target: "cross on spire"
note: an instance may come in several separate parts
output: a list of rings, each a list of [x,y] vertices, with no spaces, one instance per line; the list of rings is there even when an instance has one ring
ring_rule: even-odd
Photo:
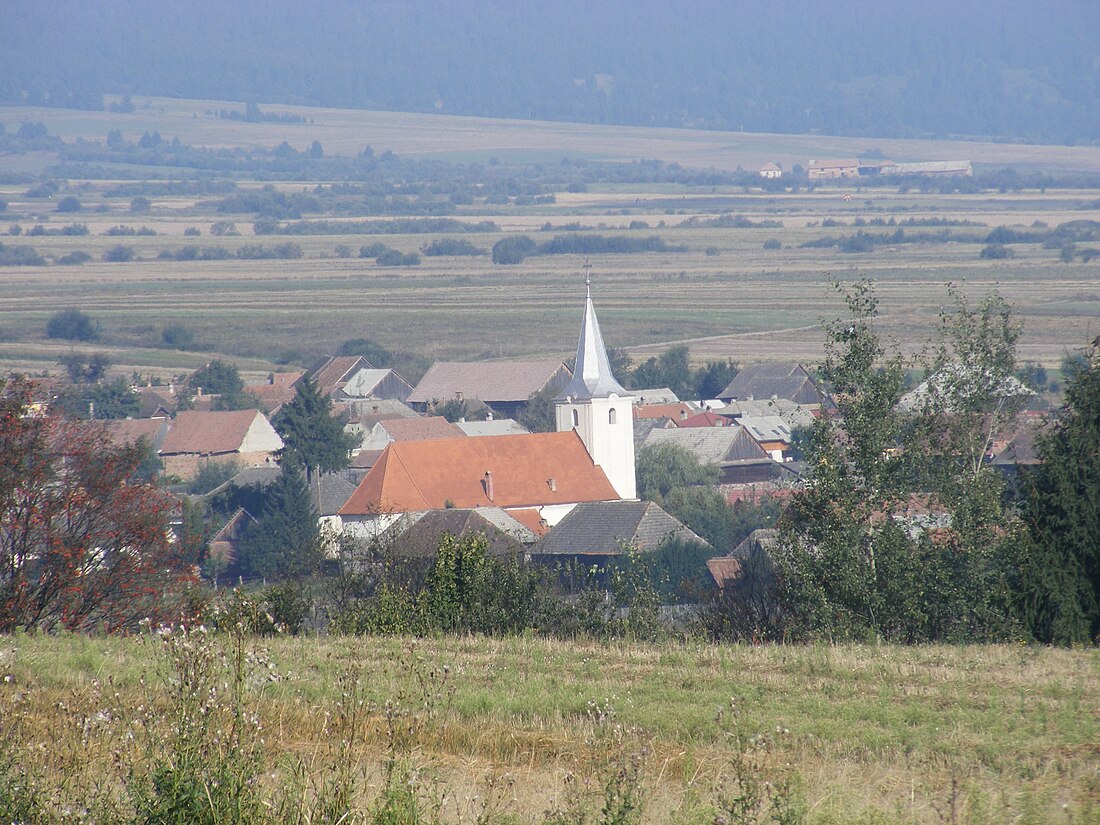
[[[582,268],[584,270],[585,276],[586,294],[590,299],[591,293],[591,279],[590,275],[591,271],[591,265],[587,257]]]

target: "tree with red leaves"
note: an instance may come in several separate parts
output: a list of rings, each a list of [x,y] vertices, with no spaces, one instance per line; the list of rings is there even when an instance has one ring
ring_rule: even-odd
[[[144,618],[155,624],[179,618],[187,611],[188,588],[194,583],[196,559],[185,558],[167,531],[172,499],[156,486],[140,479],[135,473],[145,454],[144,444],[116,445],[100,425],[32,413],[33,384],[23,377],[0,379],[0,632],[32,628],[116,632],[136,628]]]

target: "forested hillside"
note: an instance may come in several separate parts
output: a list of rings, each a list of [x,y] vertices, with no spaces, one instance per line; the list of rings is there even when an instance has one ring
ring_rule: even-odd
[[[982,136],[1058,143],[1100,141],[1100,4],[1083,0],[1038,5],[1020,0],[985,0],[969,3],[850,2],[826,4],[792,0],[669,3],[656,0],[457,2],[289,2],[282,0],[171,3],[145,0],[45,3],[13,0],[0,9],[0,101],[99,108],[104,93],[171,96],[574,121],[798,133],[811,131],[866,136]]]

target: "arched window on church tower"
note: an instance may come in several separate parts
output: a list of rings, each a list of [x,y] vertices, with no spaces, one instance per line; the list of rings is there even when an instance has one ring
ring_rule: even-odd
[[[608,419],[610,425],[616,424],[617,416],[617,410],[613,407],[609,409]]]
[[[575,408],[572,412],[572,422],[574,427],[579,426],[579,413]]]

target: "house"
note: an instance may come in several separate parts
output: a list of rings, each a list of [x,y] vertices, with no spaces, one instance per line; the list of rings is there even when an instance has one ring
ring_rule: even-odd
[[[670,444],[684,448],[693,454],[701,463],[716,465],[721,469],[720,483],[734,484],[772,480],[783,475],[783,469],[757,442],[742,426],[726,427],[709,427],[662,429],[653,430],[645,440],[644,446]]]
[[[361,356],[323,356],[308,369],[305,374],[317,387],[320,394],[335,399],[344,386],[355,377],[360,370],[374,370],[374,366]]]
[[[634,407],[634,419],[661,418],[671,420],[679,424],[697,413],[698,409],[689,402],[681,401],[673,403],[655,403]]]
[[[759,174],[761,178],[768,179],[778,179],[782,177],[782,170],[781,166],[773,162],[768,162],[759,169]]]
[[[402,402],[395,399],[358,399],[333,402],[333,416],[345,423],[344,430],[350,434],[358,436],[360,439],[380,421],[402,418],[418,418],[419,414]]]
[[[466,437],[465,432],[453,423],[440,416],[431,417],[397,418],[378,422],[364,439],[360,447],[361,451],[381,451],[390,443],[397,441],[431,440]]]
[[[362,399],[389,399],[404,402],[412,392],[412,386],[393,369],[368,369],[364,368],[354,373],[348,381],[336,393],[335,400]]]
[[[779,363],[775,364],[754,364],[743,367],[729,384],[718,396],[722,401],[766,399],[782,399],[806,406],[820,405],[826,401],[826,394],[819,383],[803,365],[796,363]]]
[[[521,557],[527,549],[538,540],[539,535],[499,507],[480,507],[466,509],[454,508],[407,514],[386,529],[380,537],[380,544],[390,550],[396,557],[434,559],[439,544],[446,534],[458,538],[477,534],[485,538],[490,556],[513,558]]]
[[[338,532],[340,528],[338,512],[355,490],[356,486],[344,472],[331,473],[316,473],[309,479],[308,484],[312,504],[318,514],[318,522],[321,527],[328,525]],[[203,496],[207,501],[227,496],[235,498],[237,490],[250,487],[259,492],[261,502],[264,489],[277,481],[281,473],[281,467],[270,465],[245,469]],[[258,503],[253,508],[259,511]]]
[[[650,432],[656,429],[671,429],[679,426],[675,421],[665,418],[643,418],[634,421],[633,432],[635,451],[643,445]]]
[[[166,387],[159,387],[148,386],[140,387],[135,390],[139,400],[138,418],[168,418],[175,414],[178,408],[178,402],[172,386]]]
[[[276,452],[284,447],[282,440],[265,415],[255,410],[235,411],[187,411],[179,413],[173,421],[159,451],[167,475],[174,475],[186,480],[194,478],[202,464],[209,461],[237,461],[246,467],[262,466],[273,462]]]
[[[239,507],[213,536],[207,546],[207,564],[209,568],[216,576],[233,565],[238,556],[238,546],[248,528],[251,524],[256,523],[256,519],[243,507]]]
[[[168,434],[170,423],[167,418],[152,418],[148,419],[118,419],[99,422],[112,442],[120,446],[133,444],[144,438],[156,453],[160,450]]]
[[[459,421],[454,423],[466,436],[477,437],[495,435],[512,435],[527,434],[531,431],[513,419],[492,419],[481,421]]]
[[[882,174],[903,177],[907,176],[930,177],[973,177],[972,161],[964,161],[938,161],[885,164],[882,170]]]
[[[790,427],[782,417],[776,416],[742,416],[737,421],[775,461],[783,461],[785,453],[790,449],[792,442],[792,435]]]
[[[746,569],[770,571],[770,554],[778,538],[778,530],[770,528],[761,528],[752,531],[729,555],[709,559],[706,563],[716,586],[721,590],[738,583]]]
[[[709,410],[688,417],[677,424],[681,427],[716,427],[729,426],[734,423],[731,419]]]
[[[854,177],[859,176],[860,161],[856,158],[821,160],[810,159],[807,174],[809,180],[836,179]]]
[[[438,362],[430,368],[405,401],[419,411],[425,411],[429,405],[452,400],[484,402],[502,416],[515,417],[525,409],[528,398],[538,392],[546,391],[556,393],[569,382],[572,376],[561,360],[462,363],[458,362]]]
[[[284,373],[274,373],[270,374],[267,381],[259,384],[245,385],[245,391],[254,397],[268,415],[275,415],[281,407],[295,398],[297,393],[296,384],[305,373],[298,371]]]
[[[633,548],[641,552],[652,552],[668,541],[675,540],[697,543],[709,547],[708,543],[655,503],[635,500],[631,501],[604,501],[579,504],[530,549],[529,556],[532,560],[543,562],[560,562],[568,559],[588,565],[605,563]]]
[[[634,390],[632,392],[635,398],[637,407],[658,404],[674,404],[680,401],[677,395],[669,388],[651,388]]]
[[[378,534],[403,514],[450,508],[498,507],[515,516],[517,511],[533,511],[548,524],[555,524],[579,502],[617,500],[619,496],[601,467],[596,465],[577,432],[571,431],[522,435],[449,438],[440,440],[395,441],[387,445],[339,514],[345,527],[366,535]]]
[[[735,422],[744,417],[752,418],[777,416],[783,420],[789,429],[811,427],[817,418],[818,410],[816,405],[803,405],[791,400],[777,397],[735,400],[712,411]]]

